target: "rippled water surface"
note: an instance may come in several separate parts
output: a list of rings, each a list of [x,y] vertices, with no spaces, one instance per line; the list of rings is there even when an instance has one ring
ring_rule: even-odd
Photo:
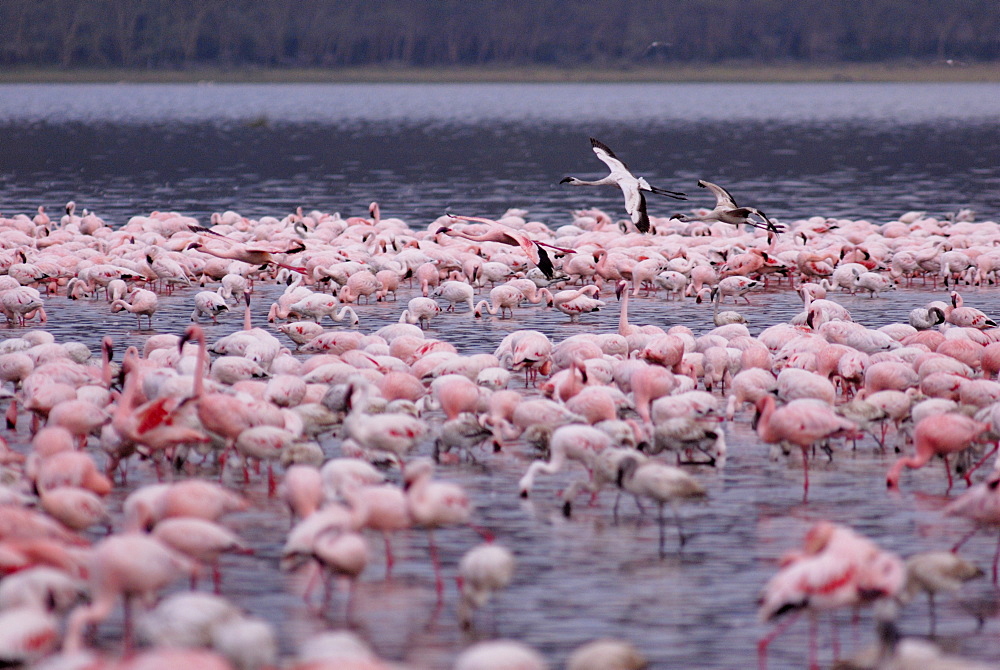
[[[911,208],[942,215],[968,206],[994,221],[1000,208],[1000,88],[994,85],[842,85],[402,86],[0,86],[0,211],[7,215],[46,205],[53,211],[71,198],[114,223],[154,210],[173,209],[206,221],[211,212],[233,209],[249,216],[283,215],[298,206],[361,215],[371,200],[420,229],[445,211],[490,216],[518,206],[553,227],[569,222],[569,211],[592,205],[619,212],[621,194],[557,186],[564,174],[593,179],[602,173],[586,139],[598,136],[653,183],[690,192],[694,204],[712,204],[693,186],[698,177],[717,181],[782,221],[813,215],[888,220]],[[772,462],[743,415],[727,428],[731,456],[725,470],[693,469],[710,490],[708,502],[681,510],[689,542],[678,552],[675,531],[668,526],[666,558],[658,557],[656,519],[624,499],[615,523],[610,491],[564,520],[557,496],[582,470],[540,479],[527,502],[516,497],[516,483],[534,454],[523,444],[478,456],[479,462],[443,467],[439,475],[469,487],[480,521],[518,554],[515,583],[477,617],[476,633],[467,636],[456,625],[454,584],[449,581],[443,606],[436,606],[425,533],[412,531],[395,540],[398,560],[392,579],[386,581],[380,541],[375,542],[348,624],[386,657],[428,668],[447,667],[458,651],[477,637],[512,637],[536,646],[558,668],[576,645],[600,636],[619,636],[633,641],[658,668],[751,668],[757,640],[768,628],[756,620],[756,597],[782,553],[798,543],[811,521],[825,518],[844,522],[902,554],[951,546],[968,527],[939,513],[945,491],[940,465],[905,474],[900,495],[886,494],[883,475],[896,454],[877,452],[870,438],[814,461],[808,503],[803,502],[800,458]],[[308,612],[297,593],[302,584],[277,570],[277,558],[289,521],[256,476],[247,490],[256,507],[228,521],[255,549],[255,556],[224,558],[224,595],[275,624],[287,654],[310,632],[346,624],[341,594],[324,620]],[[558,340],[577,332],[615,332],[619,307],[608,295],[605,310],[568,325],[561,313],[536,307],[520,309],[513,320],[444,314],[435,319],[428,334],[453,342],[464,353],[491,351],[508,331],[535,328]],[[129,314],[111,314],[104,302],[76,302],[48,297],[49,328],[60,341],[79,338],[93,347],[107,333],[123,346],[144,340]],[[940,603],[938,633],[960,653],[986,660],[1000,659],[996,619],[975,633],[975,621],[953,600]],[[906,318],[908,311],[943,294],[918,286],[873,299],[837,295],[858,321],[874,327]],[[633,322],[691,326],[699,335],[711,328],[711,307],[659,298],[635,298],[630,311]],[[797,313],[801,304],[786,285],[755,296],[744,312],[754,334]],[[770,668],[804,667],[807,626],[800,622],[773,646]],[[162,298],[155,331],[178,332],[189,322],[193,289]],[[452,576],[460,555],[479,540],[468,528],[438,533],[446,574]],[[398,301],[357,307],[364,332],[395,321],[412,290]],[[868,615],[856,627],[841,613],[840,646],[847,654],[872,640]],[[985,534],[970,541],[962,553],[987,567],[997,540]],[[926,609],[921,601],[905,611],[902,628],[910,634],[927,630]],[[966,300],[990,313],[1000,313],[994,289],[967,290]],[[254,296],[254,318],[259,326],[279,288],[262,285]],[[234,314],[207,330],[213,340],[242,326]],[[147,464],[136,464],[128,488],[156,479]],[[101,643],[113,647],[119,628],[116,619],[101,627]],[[650,214],[669,215],[677,203],[651,200]],[[970,591],[987,602],[997,602],[985,581]],[[322,442],[329,456],[339,453],[336,437]],[[822,645],[821,661],[831,660],[830,644]]]

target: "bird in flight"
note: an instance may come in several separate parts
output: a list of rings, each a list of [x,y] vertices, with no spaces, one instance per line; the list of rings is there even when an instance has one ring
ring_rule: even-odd
[[[609,175],[597,181],[586,181],[573,177],[565,177],[560,183],[595,186],[614,185],[622,189],[625,199],[625,207],[638,231],[644,234],[650,230],[650,224],[643,191],[649,192],[680,200],[686,200],[685,194],[671,191],[652,186],[642,177],[635,177],[626,165],[604,144],[595,138],[589,138],[596,156],[612,170]]]
[[[726,223],[738,226],[744,224],[767,230],[771,233],[778,233],[782,231],[782,226],[773,222],[759,209],[752,207],[739,207],[729,192],[721,186],[700,179],[697,186],[708,189],[716,196],[716,205],[714,209],[704,214],[691,216],[676,214],[670,219],[677,219],[683,222],[694,221],[702,221],[706,222],[715,221]],[[751,216],[759,217],[762,221],[751,219]]]
[[[554,267],[545,247],[549,248],[562,253],[576,253],[572,250],[554,246],[531,238],[522,232],[511,228],[493,220],[480,217],[461,216],[448,213],[449,218],[461,221],[482,223],[489,226],[486,232],[478,235],[446,227],[439,227],[434,234],[444,234],[479,242],[493,242],[513,246],[520,247],[527,257],[529,261],[538,267],[548,279],[553,279],[555,275]]]

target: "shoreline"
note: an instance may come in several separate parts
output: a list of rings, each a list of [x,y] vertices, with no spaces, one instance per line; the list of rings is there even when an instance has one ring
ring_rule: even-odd
[[[886,83],[1000,83],[1000,62],[962,65],[907,63],[804,65],[760,65],[752,64],[678,65],[608,68],[515,67],[509,68],[483,67],[416,68],[387,66],[328,69],[287,69],[277,68],[161,70],[18,68],[0,70],[0,83],[10,84],[19,83],[626,83],[815,83],[830,82]]]

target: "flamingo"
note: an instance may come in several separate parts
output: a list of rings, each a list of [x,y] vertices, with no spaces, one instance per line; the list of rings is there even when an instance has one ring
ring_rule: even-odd
[[[67,620],[64,650],[71,652],[79,651],[83,646],[83,636],[87,627],[99,623],[109,616],[118,598],[123,597],[125,605],[125,625],[124,642],[127,650],[132,646],[131,600],[136,597],[148,599],[183,574],[194,575],[197,569],[193,563],[152,537],[132,533],[121,535],[112,535],[94,546],[90,560],[89,580],[92,603],[78,607],[71,612]]]
[[[400,316],[399,323],[419,324],[422,329],[429,327],[430,320],[440,312],[440,308],[433,299],[425,297],[415,297],[409,301],[407,307]]]
[[[390,576],[395,561],[390,539],[391,533],[410,529],[413,524],[410,514],[408,500],[404,491],[396,485],[384,483],[363,484],[353,478],[345,478],[337,489],[355,514],[358,528],[367,528],[382,533],[385,547],[386,565],[386,579]]]
[[[808,474],[808,450],[818,442],[848,433],[856,432],[857,426],[852,422],[837,415],[829,405],[822,401],[806,399],[795,400],[777,409],[774,396],[767,394],[757,401],[758,417],[756,427],[758,435],[764,443],[773,444],[787,442],[800,447],[803,456],[804,481],[803,485],[804,497],[808,492],[809,481]]]
[[[974,485],[944,508],[945,515],[956,516],[968,519],[976,524],[972,531],[968,532],[952,549],[952,553],[956,553],[966,541],[979,530],[984,527],[997,528],[1000,524],[1000,472],[994,471],[986,481]],[[994,557],[992,576],[993,584],[997,586],[998,578],[998,562],[1000,562],[1000,541]]]
[[[549,279],[555,278],[554,267],[548,253],[544,248],[549,248],[564,253],[573,253],[572,250],[560,248],[531,238],[519,231],[492,220],[479,217],[460,216],[449,214],[449,218],[456,220],[483,223],[489,226],[487,232],[477,235],[446,227],[437,228],[436,234],[443,234],[460,237],[477,242],[492,242],[519,247],[531,263],[538,267]]]
[[[598,311],[606,304],[595,297],[600,294],[600,288],[594,285],[589,285],[577,290],[568,290],[560,291],[553,295],[553,304],[556,309],[570,316],[570,322],[578,322],[580,314]]]
[[[220,525],[205,519],[186,517],[174,517],[158,522],[152,532],[152,536],[158,539],[166,546],[198,564],[211,565],[213,584],[217,594],[221,587],[221,571],[219,565],[219,556],[224,553],[252,553],[242,540],[235,534]],[[192,576],[192,589],[196,584],[196,578]]]
[[[489,301],[485,300],[480,301],[476,306],[474,312],[476,317],[481,317],[484,308],[492,315],[499,313],[503,319],[505,310],[510,312],[513,319],[513,308],[520,304],[525,298],[524,294],[516,287],[505,284],[491,288]]]
[[[512,580],[515,568],[515,559],[512,552],[500,544],[489,542],[475,546],[460,558],[458,584],[461,597],[458,607],[458,615],[461,626],[467,629],[472,627],[472,620],[474,611],[484,606],[490,599],[494,593],[508,586]]]
[[[673,507],[678,530],[680,546],[683,547],[686,541],[677,507],[680,502],[703,499],[707,496],[704,486],[686,472],[676,467],[654,461],[631,457],[622,459],[618,466],[617,484],[622,489],[632,494],[638,503],[643,498],[651,500],[658,505],[659,543],[659,551],[661,558],[665,556],[665,530],[664,507],[667,503]]]
[[[902,596],[907,601],[912,600],[919,592],[927,593],[930,619],[930,635],[934,635],[936,626],[935,605],[935,594],[942,592],[953,592],[959,590],[963,584],[984,574],[980,568],[951,551],[929,551],[916,554],[906,559],[906,580]]]
[[[684,222],[697,221],[707,222],[716,221],[737,226],[745,224],[766,230],[770,233],[775,234],[781,232],[781,227],[773,222],[761,211],[753,207],[738,207],[732,195],[724,188],[715,184],[702,180],[697,181],[699,187],[708,189],[716,197],[716,204],[714,208],[706,213],[692,216],[681,214],[676,214],[670,218]],[[764,221],[756,221],[749,217],[756,216]]]
[[[409,462],[404,470],[404,483],[410,514],[415,524],[428,530],[430,552],[434,569],[436,590],[439,601],[443,595],[443,583],[436,545],[434,541],[433,532],[435,528],[469,523],[472,511],[471,503],[466,492],[457,485],[449,482],[433,481],[434,465],[430,459],[422,457]]]
[[[137,325],[141,330],[141,317],[146,316],[148,320],[149,329],[152,329],[152,322],[153,314],[158,310],[158,298],[154,292],[145,289],[135,288],[129,295],[128,300],[116,300],[111,303],[111,311],[116,312],[124,310],[136,315],[137,319]]]
[[[441,284],[433,291],[432,295],[439,296],[449,303],[445,311],[454,312],[457,304],[464,303],[469,306],[469,312],[475,312],[475,307],[473,303],[474,295],[474,289],[472,285],[464,281],[454,280],[450,280]]]
[[[625,198],[625,208],[637,230],[641,233],[649,233],[650,225],[643,191],[649,192],[680,200],[687,200],[684,193],[670,191],[652,186],[643,178],[634,176],[627,166],[605,144],[594,138],[590,138],[591,145],[598,158],[608,166],[610,174],[600,180],[586,181],[573,177],[565,177],[559,182],[574,185],[600,186],[609,185],[620,187]]]
[[[453,666],[453,670],[548,670],[549,666],[541,654],[524,644],[513,640],[492,640],[473,644],[458,655]]]
[[[567,660],[566,670],[597,670],[614,668],[620,670],[642,670],[650,666],[648,660],[628,641],[611,638],[602,638],[582,645],[574,650]]]
[[[806,534],[802,550],[785,556],[779,571],[769,580],[760,597],[759,619],[769,621],[791,612],[809,611],[812,616],[821,611],[868,604],[880,599],[896,597],[903,589],[905,578],[905,567],[902,559],[845,526],[822,521],[813,525]],[[794,615],[758,642],[758,658],[761,669],[766,668],[766,655],[769,644],[796,620]],[[810,668],[817,668],[815,630],[814,625],[810,629]]]
[[[540,474],[554,474],[562,470],[570,460],[581,463],[589,472],[593,472],[595,459],[599,453],[611,445],[611,437],[606,433],[589,425],[572,424],[558,427],[552,434],[549,448],[550,456],[548,461],[536,460],[529,467],[518,483],[518,489],[521,497],[527,498],[533,486],[535,478]]]
[[[988,424],[982,423],[961,414],[953,413],[944,413],[923,418],[916,426],[914,433],[915,455],[898,459],[887,473],[887,487],[894,489],[898,488],[900,475],[904,467],[916,469],[924,466],[936,455],[941,455],[944,461],[948,479],[948,491],[953,483],[947,455],[964,451],[981,435],[989,428]],[[974,468],[965,473],[964,478],[971,484],[969,477]]]
[[[200,315],[211,316],[213,323],[218,324],[218,315],[225,311],[229,311],[229,307],[226,301],[222,295],[215,291],[199,291],[194,298],[194,310],[191,315],[191,321],[198,322]]]
[[[196,241],[187,245],[186,249],[196,249],[203,253],[219,258],[236,260],[255,266],[273,265],[306,275],[307,270],[302,267],[289,265],[277,260],[276,255],[292,255],[305,251],[305,246],[300,243],[296,246],[278,250],[254,248],[228,237],[208,228],[192,225],[190,230],[201,235],[210,235],[212,239],[223,241],[230,246],[223,249],[207,246],[200,241]]]

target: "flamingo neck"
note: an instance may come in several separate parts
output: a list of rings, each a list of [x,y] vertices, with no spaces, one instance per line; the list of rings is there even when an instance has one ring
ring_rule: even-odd
[[[203,332],[199,328],[193,337],[197,339],[199,346],[196,361],[196,367],[193,394],[196,399],[202,397],[204,383],[205,365],[207,354],[207,348]]]
[[[619,334],[624,336],[627,335],[629,330],[628,315],[629,291],[624,289],[622,297],[619,322]]]

